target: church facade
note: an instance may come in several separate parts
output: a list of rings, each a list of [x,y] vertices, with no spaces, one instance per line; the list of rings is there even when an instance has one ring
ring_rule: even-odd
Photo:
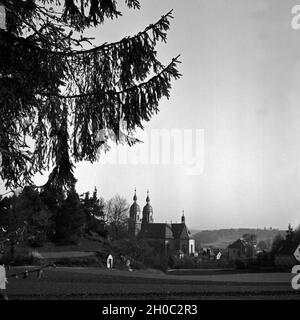
[[[193,255],[195,252],[195,240],[190,235],[190,233],[185,223],[185,217],[183,212],[181,219],[181,223],[155,223],[153,216],[153,209],[150,203],[149,191],[147,194],[146,203],[141,214],[140,207],[137,202],[136,190],[133,199],[133,203],[130,208],[129,216],[128,229],[130,236],[139,239],[144,239],[159,245],[161,252],[168,254],[181,256],[188,255]]]

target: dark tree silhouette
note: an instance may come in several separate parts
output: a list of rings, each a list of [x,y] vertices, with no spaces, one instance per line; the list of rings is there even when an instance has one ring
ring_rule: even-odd
[[[105,201],[102,197],[98,198],[97,193],[97,188],[95,187],[94,191],[92,196],[90,198],[89,192],[87,192],[81,196],[85,196],[84,197],[81,201],[85,214],[86,220],[86,228],[85,228],[88,233],[91,231],[97,232],[101,231],[102,234],[104,234],[105,216]],[[103,230],[99,227],[103,227]]]
[[[38,191],[34,188],[26,186],[18,196],[14,195],[9,198],[5,197],[2,201],[0,198],[0,242],[10,244],[24,241],[29,243],[33,246],[40,246],[46,241],[48,236],[51,235],[53,214],[48,207],[43,201]],[[16,230],[22,230],[22,238],[20,232],[16,232]]]
[[[173,58],[169,64],[165,66],[158,60],[156,46],[158,42],[166,42],[171,12],[164,15],[154,24],[150,25],[143,31],[114,43],[105,43],[97,47],[92,46],[91,40],[84,36],[84,29],[103,23],[106,18],[114,19],[120,16],[116,0],[0,0],[0,5],[5,7],[6,15],[6,30],[0,29],[0,160],[0,176],[8,188],[31,183],[34,174],[47,170],[52,171],[44,188],[58,190],[71,189],[75,182],[73,173],[74,163],[84,160],[93,162],[97,159],[99,150],[107,150],[107,141],[100,138],[103,130],[108,130],[108,140],[131,145],[138,141],[134,137],[134,129],[143,127],[143,122],[151,119],[152,115],[158,112],[159,100],[163,97],[169,97],[172,79],[180,78],[180,74],[177,69],[178,58]],[[138,0],[124,0],[129,8],[139,9],[140,5]],[[120,122],[124,128],[124,132],[120,130]]]
[[[59,244],[76,244],[83,233],[83,228],[85,221],[85,216],[83,208],[80,202],[79,196],[73,187],[69,193],[67,198],[63,201],[55,217],[55,230],[54,241]]]

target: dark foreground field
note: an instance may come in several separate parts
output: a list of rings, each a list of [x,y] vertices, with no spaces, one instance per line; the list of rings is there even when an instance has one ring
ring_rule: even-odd
[[[182,300],[193,299],[293,299],[300,299],[300,292],[294,291],[291,287],[291,282],[292,275],[287,273],[245,274],[210,273],[190,275],[177,275],[148,272],[109,270],[94,268],[64,268],[63,267],[44,271],[43,279],[37,280],[35,275],[31,274],[29,278],[25,279],[9,278],[8,292],[9,298],[21,300],[26,299],[50,299],[55,300],[74,299],[78,300],[85,299],[91,300],[108,299],[178,299]],[[14,274],[16,269],[9,271]]]

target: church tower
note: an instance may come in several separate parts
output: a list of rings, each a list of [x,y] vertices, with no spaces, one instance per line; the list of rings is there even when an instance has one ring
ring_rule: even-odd
[[[135,188],[135,193],[133,199],[134,202],[133,203],[130,208],[129,216],[128,229],[129,235],[132,237],[136,237],[138,234],[141,228],[141,212],[140,207],[137,203],[137,199],[136,190]]]
[[[184,209],[182,212],[181,223],[184,224],[185,224],[185,220]]]
[[[153,223],[153,209],[151,205],[150,204],[149,190],[147,191],[146,204],[143,209],[142,226],[147,224],[149,223]]]

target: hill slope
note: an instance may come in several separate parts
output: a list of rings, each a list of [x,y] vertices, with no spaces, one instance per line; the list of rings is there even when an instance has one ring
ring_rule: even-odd
[[[255,234],[258,241],[264,240],[268,240],[272,241],[277,234],[285,235],[285,231],[281,230],[273,229],[259,229],[243,228],[238,229],[230,229],[210,230],[206,230],[195,233],[193,236],[196,242],[196,245],[204,246],[208,246],[208,245],[220,248],[225,248],[231,243],[240,238],[245,234]]]

